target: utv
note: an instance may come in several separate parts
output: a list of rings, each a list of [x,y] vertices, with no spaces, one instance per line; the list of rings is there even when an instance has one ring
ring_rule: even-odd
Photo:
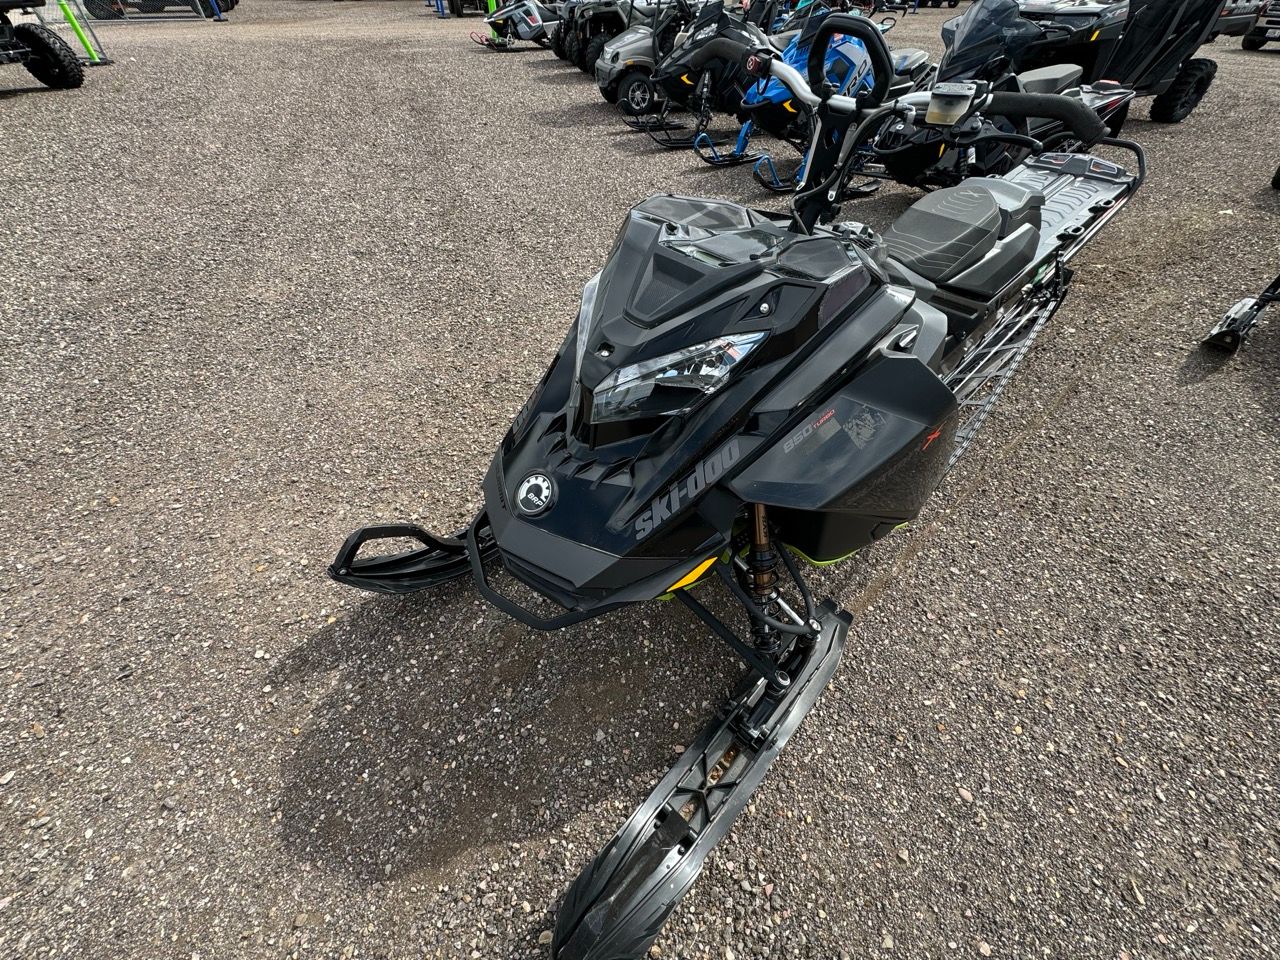
[[[636,116],[651,112],[656,95],[651,79],[655,65],[673,49],[678,35],[692,20],[693,12],[687,0],[658,0],[655,15],[650,22],[633,25],[606,43],[599,58],[593,65],[598,86],[604,99],[611,103],[618,103],[626,114]]]
[[[1243,49],[1251,51],[1259,50],[1268,42],[1275,41],[1280,43],[1280,0],[1270,0],[1262,9],[1243,37],[1242,42]]]
[[[1216,74],[1218,65],[1212,60],[1193,56],[1199,48],[1215,36],[1239,27],[1232,13],[1222,22],[1223,10],[1233,11],[1240,3],[1223,4],[1222,0],[1022,0],[1020,15],[1042,27],[1046,41],[1036,45],[1034,57],[1014,67],[1019,72],[1050,65],[1075,64],[1083,69],[1083,83],[1114,80],[1142,97],[1154,97],[1149,114],[1156,122],[1175,123],[1187,118],[1206,94]]]
[[[82,64],[70,46],[48,27],[38,23],[12,23],[8,14],[16,9],[28,14],[36,7],[44,5],[45,0],[0,0],[0,64],[21,63],[41,83],[55,89],[71,89],[81,87],[84,78]]]
[[[592,71],[607,42],[633,25],[652,25],[659,9],[636,0],[584,0],[574,7],[571,13],[561,24],[562,31],[566,31],[563,43],[567,58],[585,72]]]

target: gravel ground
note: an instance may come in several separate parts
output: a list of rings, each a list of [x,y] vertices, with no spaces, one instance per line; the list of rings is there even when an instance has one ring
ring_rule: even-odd
[[[360,522],[409,517],[449,530],[472,513],[490,451],[551,355],[630,203],[663,189],[757,201],[745,172],[711,170],[624,132],[591,83],[547,53],[489,55],[465,40],[476,21],[438,21],[411,3],[248,0],[229,23],[104,28],[116,62],[74,93],[30,92],[20,68],[0,69],[0,160],[8,171],[0,301],[3,480],[0,585],[0,955],[17,958],[542,958],[556,898],[712,710],[736,668],[682,610],[657,604],[549,637],[516,626],[461,586],[401,601],[356,596],[322,576],[336,544]],[[1264,957],[1280,953],[1280,737],[1277,733],[1280,345],[1274,318],[1228,363],[1201,356],[1195,341],[1230,302],[1265,285],[1280,260],[1273,123],[1280,106],[1280,51],[1245,54],[1234,41],[1211,48],[1222,68],[1205,104],[1178,128],[1131,122],[1151,156],[1150,185],[1081,257],[1074,290],[974,451],[917,524],[819,583],[858,614],[842,670],[659,941],[663,957]],[[903,20],[892,39],[938,51],[939,11]],[[883,226],[912,196],[892,188],[854,214]]]

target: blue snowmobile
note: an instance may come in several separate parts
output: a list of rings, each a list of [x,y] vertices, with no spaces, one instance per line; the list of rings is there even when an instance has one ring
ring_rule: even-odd
[[[797,165],[796,173],[782,180],[772,156],[749,150],[752,135],[759,129],[789,144],[800,154],[805,155],[812,144],[811,117],[795,101],[790,91],[776,78],[756,83],[746,91],[738,114],[741,126],[732,151],[721,152],[708,133],[702,132],[694,141],[694,150],[703,161],[716,166],[731,166],[754,162],[753,177],[766,188],[776,192],[788,192],[801,177],[803,161]],[[839,35],[829,44],[825,60],[825,77],[835,93],[851,97],[872,95],[877,87],[873,60],[862,39]],[[890,98],[929,87],[935,71],[925,51],[905,49],[892,53],[884,46],[894,70],[885,96]],[[805,24],[780,55],[783,62],[798,69],[805,69],[814,37],[832,10],[816,3],[809,8]],[[891,17],[879,23],[881,36],[894,25]]]

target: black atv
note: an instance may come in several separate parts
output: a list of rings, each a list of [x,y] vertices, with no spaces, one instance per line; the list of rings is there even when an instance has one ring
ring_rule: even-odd
[[[1200,47],[1230,26],[1221,20],[1223,0],[1028,0],[1020,5],[1022,17],[1040,26],[1045,36],[1011,67],[1017,73],[1051,65],[1076,64],[1083,69],[1082,83],[1110,80],[1136,92],[1137,97],[1154,97],[1150,110],[1151,120],[1172,124],[1184,120],[1195,108],[1210,88],[1218,68],[1213,60],[1193,56]]]
[[[84,78],[83,67],[77,55],[65,41],[50,29],[40,23],[12,23],[8,14],[16,9],[28,14],[36,7],[44,5],[44,0],[0,0],[0,64],[22,63],[32,75],[43,84],[54,89],[73,89],[81,86]]]

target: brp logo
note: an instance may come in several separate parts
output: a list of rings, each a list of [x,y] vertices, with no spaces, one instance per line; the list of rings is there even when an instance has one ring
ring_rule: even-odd
[[[516,496],[516,504],[521,513],[527,516],[536,516],[546,511],[554,501],[555,489],[552,479],[543,473],[534,473],[527,476],[519,485]]]
[[[745,66],[748,73],[754,75],[759,75],[762,71],[762,65],[761,58],[755,54],[750,54],[747,59]]]

